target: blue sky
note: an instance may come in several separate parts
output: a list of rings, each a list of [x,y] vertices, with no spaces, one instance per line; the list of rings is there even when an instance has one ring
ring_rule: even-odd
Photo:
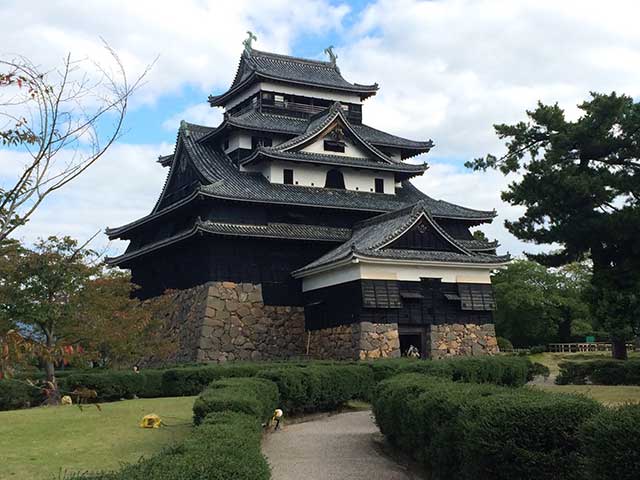
[[[119,226],[148,213],[156,201],[167,172],[155,163],[158,155],[171,153],[180,119],[214,126],[222,113],[207,106],[207,95],[224,91],[233,78],[247,29],[258,34],[257,49],[322,59],[324,47],[334,44],[342,74],[351,82],[380,84],[380,93],[364,104],[364,119],[369,125],[416,140],[432,139],[437,146],[424,158],[432,167],[413,183],[431,196],[478,209],[498,209],[498,220],[482,228],[514,255],[539,248],[519,242],[504,229],[503,220],[517,218],[521,210],[501,202],[500,193],[511,180],[495,172],[473,173],[462,167],[465,161],[490,152],[499,154],[503,148],[493,131],[492,124],[523,120],[525,110],[533,108],[538,100],[560,103],[570,117],[579,114],[575,105],[587,98],[590,90],[640,95],[640,32],[636,24],[640,9],[636,1],[553,0],[451,0],[433,1],[403,0],[349,1],[319,0],[262,0],[108,1],[34,0],[26,10],[19,1],[0,2],[0,17],[5,21],[0,57],[8,58],[21,53],[46,69],[56,67],[67,52],[78,58],[109,62],[100,41],[103,37],[118,53],[132,77],[157,58],[144,86],[137,92],[127,118],[126,133],[99,163],[48,201],[16,236],[28,242],[40,236],[69,234],[83,240],[107,226]],[[19,170],[23,158],[15,152],[0,148],[0,180],[7,185]],[[119,254],[127,245],[98,236],[95,247]]]

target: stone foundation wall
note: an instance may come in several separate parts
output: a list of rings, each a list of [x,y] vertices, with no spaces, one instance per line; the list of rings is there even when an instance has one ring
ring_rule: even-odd
[[[312,331],[308,338],[310,358],[327,359],[338,359],[342,360],[353,359],[363,360],[367,359],[399,357],[400,351],[398,329],[397,324],[375,324],[366,322]]]
[[[254,284],[226,282],[211,282],[204,285],[174,293],[172,311],[168,320],[172,336],[180,345],[173,361],[181,362],[196,361],[256,360],[284,359],[303,356],[304,352],[304,311],[302,307],[264,305],[261,286]]]
[[[496,339],[495,328],[494,324],[485,324],[481,325],[471,324],[448,324],[444,325],[431,325],[431,346],[430,357],[436,359],[457,356],[464,356],[492,355],[499,352]]]
[[[376,324],[369,322],[362,322],[353,325],[353,333],[356,358],[360,360],[382,358],[391,358],[400,357],[400,349],[398,325],[394,323],[388,324]]]

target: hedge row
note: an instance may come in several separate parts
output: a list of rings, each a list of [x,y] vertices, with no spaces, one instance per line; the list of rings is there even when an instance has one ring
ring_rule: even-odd
[[[640,478],[640,454],[636,445],[640,429],[640,405],[606,409],[593,400],[578,396],[550,393],[523,388],[512,389],[491,385],[456,383],[444,379],[412,374],[405,374],[383,381],[377,386],[373,404],[374,413],[381,430],[393,444],[411,454],[426,465],[434,479],[555,479],[559,478],[630,479]]]
[[[296,373],[303,369],[311,369],[323,366],[337,368],[347,368],[351,376],[349,382],[343,382],[344,376],[329,374],[330,379],[322,379],[325,384],[333,383],[331,389],[339,392],[343,389],[342,397],[352,395],[354,388],[360,398],[367,399],[372,388],[378,381],[401,373],[416,372],[467,382],[488,383],[510,386],[521,386],[535,373],[534,365],[523,357],[482,357],[478,358],[462,358],[434,361],[424,361],[408,359],[393,359],[368,362],[333,362],[329,361],[232,363],[171,368],[164,370],[144,369],[138,373],[127,371],[110,371],[67,373],[58,382],[64,394],[79,388],[87,388],[97,391],[97,401],[103,402],[135,397],[146,398],[198,395],[214,380],[238,377],[252,377],[265,372],[280,372],[294,368],[290,377],[280,380],[281,389],[290,393],[290,397],[300,411],[306,411],[317,408],[316,403],[321,404],[321,410],[334,408],[336,400],[322,397],[323,393],[305,375]],[[41,404],[44,399],[39,389],[28,387],[25,383],[0,381],[0,410],[19,408]],[[307,400],[305,405],[297,400],[302,394]],[[294,381],[297,374],[300,379]],[[300,389],[306,389],[304,394]]]
[[[366,398],[374,384],[374,378],[372,370],[365,364],[315,364],[311,363],[307,365],[298,365],[268,369],[258,374],[259,378],[268,379],[277,385],[280,396],[282,409],[288,414],[304,412],[332,410],[350,400]]]
[[[640,385],[640,360],[628,360],[624,361],[609,359],[603,359],[580,362],[563,362],[559,364],[560,372],[556,380],[557,384],[585,384],[589,383],[607,385]]]

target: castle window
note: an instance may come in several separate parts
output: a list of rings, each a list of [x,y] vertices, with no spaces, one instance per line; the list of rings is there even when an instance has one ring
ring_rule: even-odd
[[[327,172],[326,179],[325,188],[345,189],[345,186],[343,174],[337,169],[332,169]]]
[[[272,138],[268,137],[252,137],[252,149],[256,149],[260,146],[271,147],[272,145]]]
[[[375,192],[378,193],[384,193],[384,180],[380,178],[375,178],[374,182],[375,186]]]
[[[326,151],[330,151],[344,153],[345,151],[345,144],[344,142],[329,140],[324,140],[324,150]]]
[[[293,170],[291,169],[284,169],[283,172],[284,184],[291,185],[294,183],[293,176]]]

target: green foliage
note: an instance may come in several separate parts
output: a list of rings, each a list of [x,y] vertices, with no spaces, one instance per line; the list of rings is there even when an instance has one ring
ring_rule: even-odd
[[[271,368],[274,364],[266,363],[230,363],[219,365],[204,365],[189,367],[181,367],[169,369],[164,371],[162,381],[165,396],[185,396],[196,395],[203,391],[203,389],[213,381],[223,378],[236,377],[247,377],[254,376],[259,372],[267,368]]]
[[[306,366],[281,367],[263,371],[257,376],[273,381],[277,386],[280,393],[282,407],[285,413],[305,412],[334,409],[349,400],[366,398],[374,382],[373,372],[363,364],[344,365],[318,364],[310,364]]]
[[[193,407],[195,424],[200,424],[207,415],[213,412],[235,411],[248,414],[265,423],[272,415],[274,410],[278,406],[279,394],[277,386],[271,381],[260,378],[229,378],[212,382],[200,395],[196,400]]]
[[[506,338],[502,337],[497,337],[497,342],[500,352],[512,352],[514,347],[513,346],[512,342]]]
[[[640,478],[640,450],[637,445],[640,437],[640,405],[634,404],[604,410],[587,421],[582,428],[582,437],[583,451],[587,460],[587,478],[595,480],[634,480]]]
[[[505,388],[492,385],[484,385],[456,383],[444,379],[417,374],[405,374],[393,377],[378,384],[373,397],[373,410],[380,429],[391,442],[426,465],[434,478],[458,478],[461,461],[461,445],[464,435],[461,425],[461,408],[467,403],[477,398],[502,392]]]
[[[40,405],[44,400],[44,396],[39,388],[34,387],[21,380],[6,379],[0,381],[0,411],[17,409],[36,406]]]
[[[467,166],[477,169],[497,168],[505,174],[519,173],[519,179],[510,183],[507,191],[502,194],[503,199],[513,205],[524,207],[524,213],[517,221],[506,221],[506,228],[520,239],[537,243],[561,245],[560,251],[530,256],[547,265],[556,266],[590,258],[593,263],[591,307],[600,325],[611,334],[614,345],[614,356],[625,359],[624,340],[640,332],[640,203],[640,184],[637,180],[640,164],[640,105],[630,97],[613,93],[607,95],[592,93],[590,100],[581,104],[582,116],[574,121],[568,121],[559,105],[538,105],[534,111],[527,112],[530,121],[509,125],[495,125],[499,138],[506,140],[507,154],[499,159],[492,155],[470,162]]]
[[[521,388],[513,389],[498,386],[459,383],[417,374],[405,374],[380,382],[373,397],[373,410],[381,430],[391,442],[425,464],[433,479],[463,478],[532,479],[581,478],[582,464],[579,446],[579,433],[583,422],[603,409],[598,403],[587,398],[558,394],[553,394]]]
[[[600,359],[581,362],[563,362],[559,364],[560,372],[555,382],[562,385],[571,384],[575,384],[580,385],[589,383],[603,385],[640,385],[640,360],[632,360],[622,361],[610,359]]]
[[[475,400],[463,414],[463,426],[465,433],[462,451],[464,462],[463,470],[466,478],[522,479],[542,480],[583,478],[579,445],[579,432],[583,423],[603,408],[596,401],[583,397],[526,390],[522,390]]]
[[[214,480],[270,480],[270,470],[267,462],[260,452],[260,443],[262,436],[262,430],[259,422],[254,416],[234,411],[210,413],[201,425],[196,427],[190,437],[182,443],[148,459],[143,459],[139,463],[127,466],[117,472],[93,474],[73,474],[65,476],[65,480],[199,480],[203,479]]]
[[[129,399],[135,396],[142,398],[152,398],[170,396],[165,393],[162,382],[164,372],[157,370],[144,370],[139,373],[131,371],[109,371],[98,373],[72,373],[64,376],[58,381],[62,392],[68,394],[78,388],[84,388],[95,390],[97,394],[96,401],[111,401],[125,398]]]
[[[515,260],[510,265],[496,273],[492,279],[498,308],[496,312],[496,329],[500,335],[507,338],[518,347],[526,347],[558,341],[571,341],[572,329],[575,322],[590,325],[589,309],[587,299],[590,289],[590,266],[583,264],[572,264],[560,269],[549,269],[538,263],[526,260]]]

